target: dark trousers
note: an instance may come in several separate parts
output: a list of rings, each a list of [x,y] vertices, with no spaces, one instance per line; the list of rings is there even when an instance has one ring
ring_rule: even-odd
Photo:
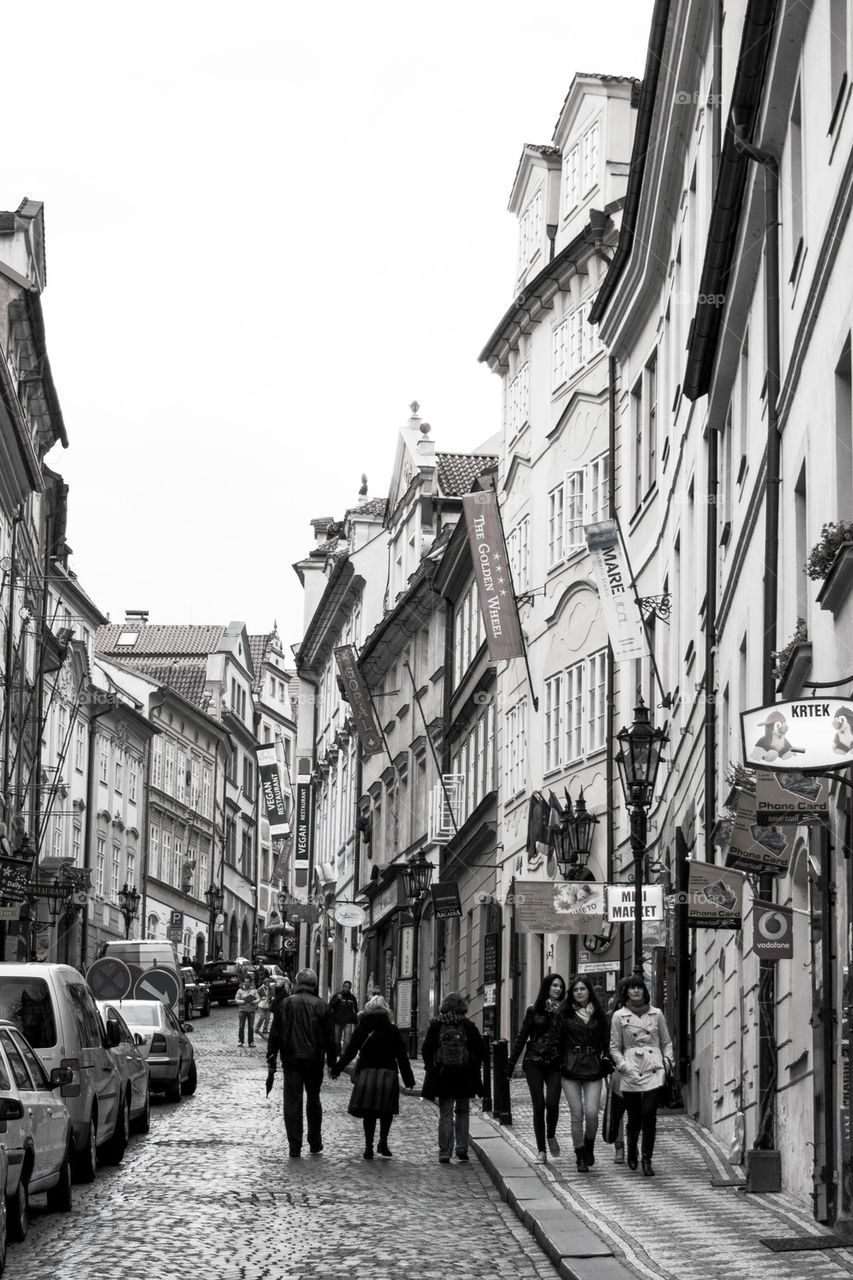
[[[293,1059],[284,1066],[284,1081],[283,1104],[285,1128],[290,1152],[295,1153],[301,1150],[303,1138],[303,1089],[305,1096],[305,1116],[307,1123],[307,1136],[309,1148],[315,1150],[322,1146],[322,1108],[320,1094],[323,1078],[323,1063],[305,1059]]]
[[[538,1151],[544,1151],[546,1147],[546,1126],[548,1137],[555,1137],[559,1113],[559,1105],[561,1093],[561,1077],[559,1069],[543,1067],[525,1062],[524,1069],[532,1101],[534,1134]]]
[[[623,1092],[626,1114],[626,1137],[629,1142],[636,1142],[639,1135],[642,1134],[641,1149],[641,1156],[650,1160],[653,1154],[656,1134],[656,1123],[658,1104],[658,1089],[641,1092]]]
[[[377,1117],[379,1121],[379,1142],[386,1145],[393,1119],[393,1113],[375,1113],[362,1119],[365,1136],[366,1147],[372,1147],[374,1139]]]

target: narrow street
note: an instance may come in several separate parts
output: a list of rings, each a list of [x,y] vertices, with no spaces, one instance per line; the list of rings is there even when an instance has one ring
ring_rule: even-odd
[[[155,1095],[150,1134],[133,1138],[120,1167],[100,1169],[92,1186],[74,1185],[74,1210],[67,1216],[46,1213],[43,1197],[32,1197],[32,1222],[26,1242],[10,1246],[6,1275],[12,1280],[181,1279],[204,1275],[220,1280],[359,1276],[375,1280],[408,1277],[514,1277],[549,1280],[558,1273],[491,1183],[480,1162],[437,1164],[436,1109],[418,1098],[404,1096],[390,1138],[393,1160],[364,1162],[361,1123],[346,1114],[350,1086],[345,1077],[323,1085],[325,1152],[319,1157],[287,1158],[281,1107],[281,1071],[269,1100],[265,1096],[265,1040],[256,1038],[254,1050],[237,1048],[236,1009],[214,1007],[210,1018],[194,1020],[192,1036],[198,1059],[199,1085],[195,1096],[170,1105]]]

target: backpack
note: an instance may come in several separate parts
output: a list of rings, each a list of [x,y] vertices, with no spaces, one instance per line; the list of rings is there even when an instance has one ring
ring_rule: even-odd
[[[470,1057],[467,1042],[467,1037],[464,1023],[444,1023],[440,1029],[438,1045],[435,1056],[435,1062],[437,1066],[457,1067],[467,1065]]]

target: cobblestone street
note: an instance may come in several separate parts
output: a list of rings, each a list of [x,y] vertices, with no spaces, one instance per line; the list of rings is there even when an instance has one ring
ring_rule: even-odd
[[[390,1138],[393,1160],[364,1162],[361,1123],[345,1113],[351,1087],[345,1077],[323,1085],[325,1151],[322,1156],[288,1160],[282,1118],[280,1069],[270,1099],[265,1098],[265,1041],[256,1039],[254,1050],[237,1048],[237,1012],[232,1006],[193,1023],[193,1041],[198,1058],[199,1084],[197,1095],[169,1105],[155,1094],[150,1134],[133,1138],[121,1166],[100,1168],[94,1185],[74,1187],[74,1207],[71,1215],[47,1214],[43,1197],[33,1197],[31,1228],[26,1242],[10,1246],[6,1275],[13,1280],[97,1280],[101,1277],[164,1280],[207,1275],[217,1280],[361,1276],[373,1280],[407,1277],[516,1277],[549,1280],[558,1273],[500,1196],[480,1163],[440,1165],[437,1160],[437,1113],[432,1105],[404,1095]]]

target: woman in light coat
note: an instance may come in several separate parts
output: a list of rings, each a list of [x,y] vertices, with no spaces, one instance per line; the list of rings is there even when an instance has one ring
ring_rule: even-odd
[[[652,1161],[655,1140],[657,1111],[660,1093],[665,1081],[664,1063],[673,1063],[672,1042],[662,1011],[651,1005],[648,988],[641,977],[634,975],[623,982],[622,1001],[611,1020],[610,1055],[620,1075],[621,1089],[626,1111],[626,1161],[629,1168],[636,1169],[638,1162],[638,1136],[642,1135],[641,1157],[643,1175],[654,1176]]]

